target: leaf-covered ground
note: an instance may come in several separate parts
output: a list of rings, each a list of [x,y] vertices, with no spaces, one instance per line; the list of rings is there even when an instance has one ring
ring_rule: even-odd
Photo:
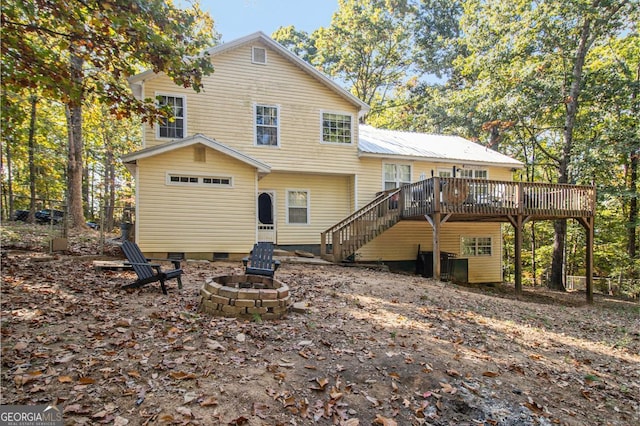
[[[70,254],[51,256],[44,252],[37,233],[37,227],[18,229],[20,239],[3,228],[1,332],[2,336],[1,404],[58,404],[64,410],[65,424],[333,425],[628,425],[640,423],[640,304],[597,295],[594,306],[585,305],[584,294],[529,289],[521,300],[514,299],[511,287],[473,288],[435,282],[424,278],[363,268],[283,263],[276,276],[291,287],[292,297],[309,308],[306,314],[293,313],[278,321],[246,321],[208,316],[197,312],[199,289],[207,277],[242,272],[241,262],[185,262],[184,289],[179,292],[172,282],[168,297],[154,285],[130,292],[118,288],[134,279],[130,272],[95,272],[87,255],[98,253],[93,230],[71,238]]]

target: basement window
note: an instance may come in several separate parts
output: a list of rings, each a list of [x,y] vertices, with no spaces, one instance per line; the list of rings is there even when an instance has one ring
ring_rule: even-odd
[[[463,256],[492,256],[492,237],[461,237],[461,251]]]

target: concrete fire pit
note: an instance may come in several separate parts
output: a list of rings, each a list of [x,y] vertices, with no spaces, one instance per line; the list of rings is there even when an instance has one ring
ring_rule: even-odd
[[[206,279],[204,284],[200,291],[200,297],[199,310],[212,315],[252,319],[258,316],[262,319],[280,319],[288,313],[291,303],[288,286],[274,278],[254,275],[225,275]]]

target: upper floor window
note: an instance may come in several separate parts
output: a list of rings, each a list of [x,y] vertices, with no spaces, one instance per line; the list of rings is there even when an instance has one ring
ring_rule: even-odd
[[[492,256],[492,237],[461,237],[461,247],[462,255],[469,256]]]
[[[337,143],[352,144],[352,119],[351,115],[334,113],[322,112],[322,142]]]
[[[259,105],[255,105],[255,112],[256,136],[256,144],[263,146],[279,146],[279,110],[277,106]]]
[[[290,224],[309,224],[309,192],[305,190],[291,190],[287,192],[287,222]]]
[[[411,183],[411,166],[403,164],[384,164],[384,190],[387,190],[401,187],[403,185]]]
[[[184,96],[160,95],[157,97],[159,106],[163,107],[167,106],[169,109],[169,116],[162,119],[158,126],[158,138],[170,138],[174,139],[179,138],[184,138],[185,134],[185,108],[186,100]]]

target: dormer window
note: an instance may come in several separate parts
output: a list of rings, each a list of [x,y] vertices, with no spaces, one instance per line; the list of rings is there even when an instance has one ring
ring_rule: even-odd
[[[259,47],[254,47],[256,46],[252,47],[252,63],[265,65],[267,62],[267,53],[265,48]]]

